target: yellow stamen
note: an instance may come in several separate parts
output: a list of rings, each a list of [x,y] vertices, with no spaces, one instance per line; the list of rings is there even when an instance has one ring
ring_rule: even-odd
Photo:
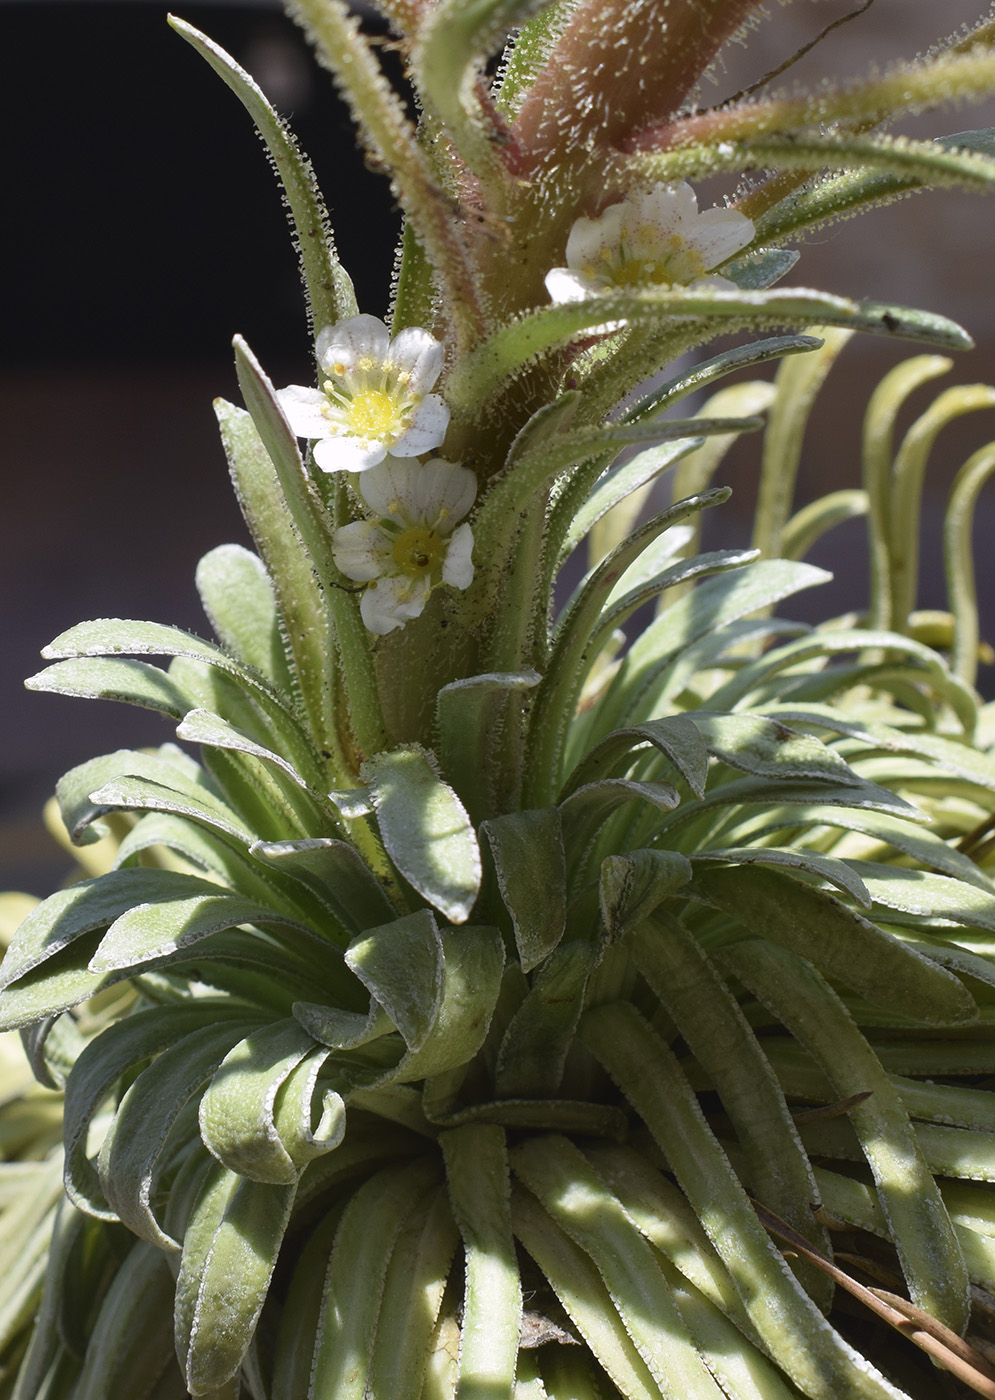
[[[349,426],[358,436],[383,439],[393,426],[396,418],[396,406],[390,395],[382,391],[369,389],[356,394],[349,404],[348,411]]]

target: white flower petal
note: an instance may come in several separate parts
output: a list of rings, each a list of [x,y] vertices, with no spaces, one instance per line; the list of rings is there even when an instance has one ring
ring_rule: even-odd
[[[370,631],[378,635],[384,635],[404,625],[407,621],[419,616],[425,606],[430,590],[427,580],[390,577],[380,579],[373,587],[366,590],[361,600],[360,609],[363,622]]]
[[[545,285],[553,304],[560,304],[585,300],[603,290],[594,282],[578,273],[565,268],[552,268],[545,276]]]
[[[417,456],[441,445],[445,437],[450,417],[450,410],[438,395],[429,394],[419,403],[411,415],[406,429],[396,438],[392,450],[399,457]]]
[[[600,262],[604,251],[616,249],[621,239],[626,208],[623,202],[611,205],[595,219],[579,218],[571,228],[566,247],[566,260],[569,268],[580,271]]]
[[[445,529],[447,522],[455,523],[467,514],[476,499],[477,482],[473,473],[462,466],[448,462],[441,458],[433,458],[421,467],[416,480],[418,515],[427,523],[438,524]]]
[[[357,473],[366,472],[384,459],[386,451],[382,444],[344,435],[326,436],[313,444],[312,451],[315,463],[323,472],[347,471]]]
[[[414,458],[387,455],[378,465],[363,474],[359,487],[361,495],[375,515],[394,520],[398,525],[407,526],[415,522],[419,515],[419,501],[417,482],[422,465]]]
[[[348,370],[354,368],[361,359],[371,358],[380,363],[384,362],[388,355],[390,343],[389,331],[382,321],[371,315],[361,314],[321,330],[316,340],[316,353],[321,368],[331,371],[335,365],[340,364]]]
[[[694,235],[694,242],[703,255],[708,269],[717,266],[748,245],[754,237],[755,229],[752,221],[738,211],[724,208],[715,208],[707,211],[699,217]]]
[[[474,571],[471,559],[473,544],[473,535],[469,525],[463,524],[457,527],[450,540],[442,572],[443,582],[460,589],[466,589],[472,581]]]
[[[294,435],[301,438],[314,439],[327,435],[330,426],[322,411],[327,398],[320,390],[297,385],[291,385],[277,391],[276,397]]]
[[[389,566],[392,558],[392,545],[385,533],[374,521],[354,521],[335,530],[332,541],[332,557],[339,570],[348,577],[359,582],[368,582],[382,575]]]
[[[429,393],[434,386],[441,372],[443,361],[443,346],[426,330],[416,327],[409,327],[401,330],[390,346],[389,361],[392,368],[410,374],[410,390],[419,396]]]

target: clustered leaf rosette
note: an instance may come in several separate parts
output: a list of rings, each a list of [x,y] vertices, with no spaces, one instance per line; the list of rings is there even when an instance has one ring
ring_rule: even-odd
[[[545,285],[554,303],[576,301],[601,293],[642,288],[705,285],[733,290],[736,284],[712,271],[751,243],[755,233],[753,222],[735,209],[717,207],[699,213],[695,191],[684,181],[673,185],[659,184],[635,189],[593,218],[580,217],[573,223],[566,245],[567,268],[555,267],[546,275]]]
[[[292,384],[278,392],[279,402],[295,435],[310,440],[315,463],[323,472],[362,472],[382,462],[388,452],[400,457],[417,456],[441,445],[449,423],[449,410],[440,396],[431,392],[442,370],[443,346],[424,329],[409,326],[392,339],[384,322],[365,313],[321,329],[316,339],[316,355],[323,377],[320,389]]]
[[[421,614],[433,589],[441,584],[465,590],[473,579],[471,527],[460,522],[474,504],[477,483],[471,471],[437,457],[421,465],[416,459],[391,457],[362,474],[358,489],[375,518],[351,522],[335,531],[332,556],[340,571],[357,582],[372,583],[361,599],[361,615],[368,629],[381,636]]]

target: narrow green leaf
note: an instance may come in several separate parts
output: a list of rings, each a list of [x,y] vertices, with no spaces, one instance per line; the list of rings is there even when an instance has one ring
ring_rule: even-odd
[[[963,329],[945,318],[888,304],[861,302],[799,288],[749,292],[685,288],[626,295],[604,295],[532,311],[501,327],[464,358],[450,377],[446,395],[456,411],[472,414],[474,406],[490,401],[504,383],[541,355],[611,321],[656,327],[675,317],[698,317],[703,321],[702,339],[748,326],[833,325],[913,339],[947,349],[968,349],[973,342]]]
[[[564,935],[566,916],[566,865],[560,811],[556,807],[537,810],[511,812],[483,823],[481,829],[487,839],[502,900],[510,916],[523,972],[528,973],[550,954]]]
[[[833,1330],[795,1282],[783,1258],[761,1226],[671,1052],[629,1004],[615,1003],[588,1010],[581,1026],[581,1036],[641,1116],[668,1159],[680,1185],[730,1273],[743,1304],[768,1352],[804,1393],[829,1399],[844,1395],[870,1400],[902,1400],[901,1394]]]
[[[692,877],[692,865],[685,856],[675,851],[644,849],[607,857],[602,863],[599,884],[599,905],[603,921],[612,941],[618,941],[651,915],[661,903],[679,894]]]
[[[592,1260],[550,1216],[534,1196],[516,1183],[512,1191],[512,1219],[515,1233],[550,1283],[569,1317],[599,1363],[627,1400],[661,1400],[661,1392],[614,1306],[612,1299]]]
[[[22,923],[4,957],[0,973],[0,987],[8,987],[81,936],[107,926],[135,905],[199,895],[203,897],[218,894],[218,886],[192,875],[152,868],[137,868],[112,872],[71,886],[42,901]]]
[[[177,1370],[172,1323],[173,1279],[162,1252],[142,1240],[135,1243],[115,1273],[87,1343],[86,1354],[74,1394],[80,1400],[111,1400],[113,1396],[149,1395],[156,1381],[166,1372]]]
[[[633,752],[648,743],[668,759],[697,797],[703,796],[708,767],[708,750],[702,740],[701,729],[696,717],[673,715],[663,719],[653,720],[620,729],[608,735],[597,744],[574,769],[561,792],[561,801],[580,787],[608,776],[615,776],[623,758],[631,763]]]
[[[295,1187],[260,1184],[219,1167],[201,1195],[187,1229],[177,1282],[174,1322],[178,1357],[191,1395],[208,1397],[236,1376],[255,1329],[265,1299],[294,1200]]]
[[[259,556],[239,545],[228,544],[217,547],[201,558],[196,571],[196,585],[206,614],[219,641],[245,664],[260,672],[270,680],[279,693],[291,694],[293,683],[290,675],[273,580]]]
[[[968,1280],[962,1256],[936,1184],[922,1156],[900,1099],[871,1048],[833,992],[809,963],[786,950],[752,939],[722,950],[719,956],[774,1012],[829,1076],[841,1100],[871,1091],[848,1112],[870,1165],[914,1301],[959,1333],[969,1317]],[[901,989],[896,987],[894,1005],[902,1005]]]
[[[180,687],[158,667],[133,658],[79,657],[58,662],[27,679],[24,685],[30,690],[69,695],[84,698],[98,698],[118,701],[157,711],[174,718],[181,719],[193,702]]]
[[[697,710],[689,717],[698,729],[710,754],[728,766],[754,776],[780,780],[794,778],[803,781],[823,781],[837,785],[859,785],[861,780],[838,753],[813,736],[801,733],[765,716],[750,714],[709,714]]]
[[[734,846],[695,851],[690,858],[694,862],[715,862],[737,867],[745,865],[758,865],[806,872],[848,894],[862,907],[870,909],[871,897],[861,876],[864,866],[863,862],[845,862],[837,858],[807,851],[765,846]]]
[[[218,999],[198,998],[191,1002],[144,1009],[116,1022],[83,1047],[67,1083],[64,1114],[65,1184],[69,1200],[92,1216],[103,1219],[117,1219],[104,1200],[96,1170],[87,1156],[87,1136],[93,1119],[116,1084],[130,1069],[157,1055],[211,1021],[234,1021],[245,1026],[245,1009]]]
[[[263,1027],[240,1040],[226,1055],[201,1097],[198,1116],[202,1140],[209,1150],[226,1168],[254,1181],[282,1185],[296,1185],[300,1171],[281,1139],[274,1121],[274,1102],[280,1089],[294,1069],[314,1047],[314,1041],[296,1020],[283,1020]]]
[[[396,1168],[384,1170],[367,1179],[352,1197],[339,1224],[326,1276],[308,1394],[316,1399],[327,1396],[340,1400],[363,1400],[388,1268],[400,1231],[415,1215],[424,1217],[429,1195],[439,1179],[438,1161],[430,1156]]]
[[[226,1054],[259,1019],[203,1025],[166,1049],[134,1080],[123,1097],[99,1152],[98,1165],[104,1196],[120,1218],[134,1233],[169,1252],[181,1247],[165,1233],[158,1222],[152,1204],[160,1155],[171,1129],[194,1094],[220,1064]]]
[[[167,22],[203,56],[242,102],[262,136],[286,194],[314,332],[355,314],[358,310],[352,283],[336,256],[326,209],[309,160],[302,155],[289,129],[273,109],[258,84],[220,46],[182,19],[170,15]]]
[[[704,870],[699,866],[694,880],[701,897],[738,921],[743,928],[811,961],[828,976],[853,989],[873,1004],[890,1009],[902,1007],[902,1014],[926,1024],[957,1024],[978,1015],[973,999],[956,976],[933,964],[827,893],[760,867]]]
[[[286,872],[307,885],[327,907],[333,908],[344,927],[356,932],[387,922],[395,913],[384,887],[365,863],[353,845],[348,842],[327,837],[276,842],[257,842],[250,849],[250,854],[282,873]]]
[[[344,960],[384,1009],[401,1032],[410,1050],[417,1050],[423,1046],[437,1019],[443,996],[443,947],[434,917],[430,911],[423,909],[357,935],[348,946]]]
[[[522,1317],[522,1292],[510,1217],[508,1157],[504,1129],[493,1125],[476,1124],[452,1129],[440,1134],[450,1202],[464,1244],[465,1272],[458,1383],[459,1400],[489,1400],[495,1393],[508,1394],[513,1387]]]
[[[390,1260],[377,1329],[374,1351],[369,1367],[368,1394],[388,1397],[392,1400],[422,1400],[422,1388],[432,1340],[459,1237],[446,1192],[441,1186],[422,1218],[417,1216],[403,1229]]]
[[[362,778],[370,785],[381,837],[395,865],[417,892],[452,922],[463,923],[468,918],[480,888],[481,866],[476,836],[464,808],[453,789],[439,777],[433,756],[416,744],[371,757],[362,767]]]
[[[297,918],[226,891],[219,891],[132,905],[111,924],[90,960],[90,969],[95,972],[112,972],[158,961],[225,929],[261,924],[286,927],[307,938],[316,953],[327,951],[329,955],[335,956],[322,937],[311,930]]]
[[[818,1198],[811,1169],[776,1078],[738,1003],[706,954],[681,920],[659,909],[636,930],[628,943],[634,960],[717,1091],[746,1159],[746,1177],[753,1195],[788,1222],[822,1252],[830,1252],[829,1235],[812,1217],[811,1202]],[[802,1264],[794,1268],[807,1291],[827,1310],[832,1302],[832,1289],[815,1270]]]
[[[585,989],[601,951],[573,938],[561,943],[536,972],[530,989],[510,1021],[500,1045],[494,1076],[496,1093],[503,1098],[550,1098],[559,1090],[567,1055],[583,1008]]]
[[[596,712],[596,732],[587,740],[600,738],[614,729],[655,715],[664,706],[665,672],[668,664],[700,638],[719,632],[730,623],[777,602],[806,587],[827,582],[831,575],[808,564],[775,560],[760,560],[731,575],[708,579],[657,617],[630,647]]]
[[[692,1342],[648,1243],[575,1145],[565,1138],[550,1136],[523,1141],[510,1153],[514,1172],[538,1198],[550,1215],[594,1262],[605,1283],[617,1311],[661,1393],[703,1400],[721,1400],[722,1393]]]
[[[517,734],[517,725],[506,714],[513,704],[520,706],[525,694],[540,682],[539,673],[531,669],[518,672],[491,672],[447,683],[438,692],[436,704],[436,736],[442,770],[453,787],[463,796],[472,819],[477,821],[493,810],[498,794],[488,790],[488,781],[494,770],[494,743],[506,724]],[[514,776],[501,774],[507,784]]]

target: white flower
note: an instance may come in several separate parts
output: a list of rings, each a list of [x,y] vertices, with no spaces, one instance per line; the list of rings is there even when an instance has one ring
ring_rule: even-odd
[[[674,185],[657,184],[634,191],[593,219],[581,218],[574,222],[566,245],[566,268],[553,268],[544,279],[553,303],[576,301],[604,292],[702,285],[732,289],[735,284],[711,271],[753,240],[753,222],[735,210],[716,207],[699,214],[694,190],[685,181]]]
[[[360,612],[367,629],[382,636],[422,613],[432,589],[442,583],[465,590],[473,579],[472,534],[469,524],[457,524],[473,505],[476,493],[476,479],[471,471],[437,458],[422,464],[412,458],[388,458],[361,476],[358,489],[377,518],[353,522],[335,530],[332,549],[335,565],[350,579],[374,585],[363,593]]]
[[[392,340],[384,323],[371,315],[360,315],[321,330],[315,348],[323,376],[321,389],[292,385],[277,392],[279,402],[294,434],[312,441],[314,462],[322,471],[365,471],[383,460],[387,453],[414,457],[441,445],[448,427],[449,411],[440,396],[430,392],[442,371],[443,347],[425,329],[405,328]]]

